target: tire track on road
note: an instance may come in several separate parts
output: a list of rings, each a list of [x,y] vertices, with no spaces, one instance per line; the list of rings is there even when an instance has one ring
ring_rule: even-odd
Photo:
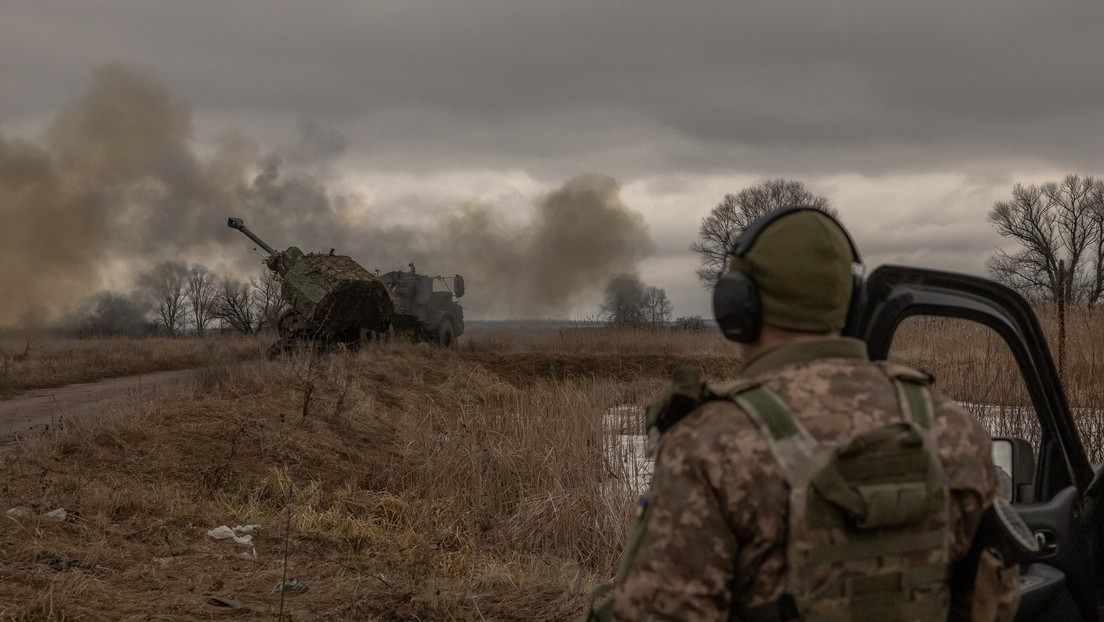
[[[178,389],[195,374],[193,369],[157,372],[102,380],[94,382],[72,384],[59,387],[33,390],[5,400],[0,400],[0,450],[9,449],[25,438],[48,429],[62,420],[78,416],[95,416],[114,404],[131,399],[140,399]]]

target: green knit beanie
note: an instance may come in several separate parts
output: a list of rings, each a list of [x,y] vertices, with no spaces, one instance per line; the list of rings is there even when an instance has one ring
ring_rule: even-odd
[[[780,328],[798,331],[824,333],[842,329],[845,324],[853,281],[853,253],[847,235],[831,217],[821,212],[810,210],[794,213],[780,218],[761,231],[744,257],[730,256],[729,269],[746,274],[754,280],[760,295],[764,322]]]

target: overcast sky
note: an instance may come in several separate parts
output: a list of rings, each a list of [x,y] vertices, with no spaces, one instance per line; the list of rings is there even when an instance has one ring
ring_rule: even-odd
[[[1104,168],[1104,6],[1094,2],[978,1],[751,2],[417,1],[280,2],[268,0],[0,1],[0,140],[9,152],[0,178],[19,175],[12,152],[49,154],[56,163],[79,152],[59,147],[66,112],[138,81],[143,95],[163,88],[177,141],[190,161],[211,164],[237,145],[257,156],[250,176],[279,153],[284,181],[306,179],[326,209],[295,214],[291,202],[281,207],[291,226],[249,221],[254,231],[290,237],[310,220],[309,242],[356,244],[352,231],[392,232],[368,249],[341,249],[365,263],[406,265],[400,241],[425,245],[474,210],[503,228],[495,243],[545,238],[560,196],[587,196],[599,226],[628,222],[618,254],[595,272],[635,269],[645,283],[666,289],[677,315],[709,314],[709,294],[694,278],[697,259],[687,251],[702,219],[724,196],[767,178],[788,177],[829,198],[854,236],[868,267],[899,262],[983,274],[985,259],[1000,242],[985,217],[995,201],[1009,198],[1014,184],[1057,180],[1069,173],[1096,175]],[[136,260],[212,258],[218,247],[248,254],[248,243],[231,231],[217,205],[193,233],[218,243],[116,253],[104,246],[95,287],[121,286]],[[473,316],[546,315],[581,317],[597,313],[601,283],[583,278],[548,310],[480,303],[480,274],[468,275],[466,306]],[[10,225],[0,242],[16,249],[29,228],[55,225],[24,205],[10,183],[0,207]],[[427,246],[412,252],[430,273],[499,269],[453,243],[453,262]],[[170,206],[171,182],[154,192],[131,178],[124,194],[132,217],[148,195]],[[112,233],[122,222],[116,214],[80,230]],[[87,207],[60,198],[53,219]],[[516,262],[556,260],[509,247]],[[8,321],[41,301],[29,300],[7,316]],[[487,283],[496,297],[511,296],[509,289]],[[143,232],[172,235],[162,225]],[[274,215],[258,207],[254,219]]]

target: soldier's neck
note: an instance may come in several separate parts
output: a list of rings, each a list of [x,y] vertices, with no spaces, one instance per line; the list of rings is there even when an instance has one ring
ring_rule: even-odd
[[[821,340],[840,336],[840,331],[831,331],[827,333],[815,333],[792,331],[780,328],[764,323],[761,328],[759,337],[755,342],[741,345],[741,355],[745,365],[770,351],[784,346]]]

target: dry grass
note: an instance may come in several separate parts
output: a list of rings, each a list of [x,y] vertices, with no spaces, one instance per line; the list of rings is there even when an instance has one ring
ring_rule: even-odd
[[[716,330],[694,331],[635,329],[610,330],[605,328],[588,327],[544,329],[537,328],[532,330],[522,327],[513,330],[473,331],[472,337],[466,341],[467,349],[472,350],[505,353],[520,353],[537,351],[552,352],[563,354],[618,354],[679,355],[689,357],[732,357],[733,346]]]
[[[27,337],[8,336],[0,338],[0,399],[30,390],[142,373],[200,367],[214,361],[238,361],[256,358],[266,348],[271,338],[230,336],[202,339],[132,338],[56,339],[31,335]]]
[[[639,432],[639,408],[654,399],[676,365],[695,361],[714,379],[738,373],[734,349],[714,334],[615,333],[588,330],[555,332],[532,340],[522,335],[472,335],[451,352],[412,344],[378,344],[356,354],[298,354],[271,362],[260,360],[266,342],[204,346],[190,354],[206,365],[180,393],[138,398],[93,418],[75,419],[0,456],[0,511],[17,510],[0,519],[0,620],[158,620],[219,618],[313,620],[561,620],[580,610],[592,585],[608,580],[615,569],[631,511],[633,474],[606,453],[616,437],[605,422],[611,408],[625,415],[613,432]],[[996,337],[966,326],[916,322],[906,327],[894,347],[895,357],[934,371],[942,389],[965,401],[1021,408],[1027,403]],[[1079,321],[1066,368],[1075,407],[1095,408],[1100,323],[1090,314]],[[158,349],[186,347],[174,342],[105,341],[65,346],[86,361],[113,361],[112,371],[149,364]],[[212,527],[262,524],[249,547],[206,537]],[[49,376],[18,367],[48,356],[45,348],[7,367],[29,383]],[[291,578],[310,585],[306,592],[277,592],[274,587]],[[69,513],[63,522],[50,522],[43,515],[60,507]]]
[[[177,394],[134,401],[100,416],[69,421],[62,427],[0,456],[7,477],[0,486],[0,511],[16,508],[19,515],[0,518],[0,619],[195,619],[226,615],[210,598],[239,600],[235,618],[272,620],[282,608],[286,619],[561,619],[580,609],[591,586],[609,578],[618,559],[632,505],[631,475],[605,457],[613,438],[602,426],[608,409],[627,404],[642,406],[655,397],[673,366],[692,359],[682,354],[656,356],[633,334],[611,339],[607,351],[543,354],[545,346],[503,351],[478,346],[444,351],[422,345],[384,344],[353,355],[299,354],[272,362],[219,362],[196,374],[194,385]],[[209,528],[255,523],[263,525],[250,548],[209,539]],[[301,595],[273,592],[286,574],[311,586]],[[41,515],[61,507],[69,513],[65,522],[48,522]],[[735,361],[717,356],[714,367],[735,374]]]

